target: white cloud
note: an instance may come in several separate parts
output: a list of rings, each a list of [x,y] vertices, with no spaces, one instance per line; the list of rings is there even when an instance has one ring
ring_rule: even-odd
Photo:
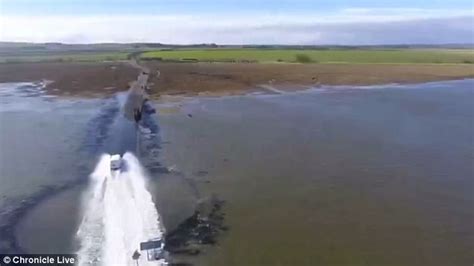
[[[253,14],[241,15],[223,14],[219,15],[211,14],[142,15],[84,16],[0,16],[0,41],[57,42],[81,43],[100,42],[155,42],[185,44],[194,43],[259,44],[268,43],[285,44],[362,44],[409,43],[473,42],[474,32],[472,11],[466,10],[382,9],[359,8],[355,9],[345,9],[329,14],[319,14],[315,11],[298,14],[281,14],[263,15]]]

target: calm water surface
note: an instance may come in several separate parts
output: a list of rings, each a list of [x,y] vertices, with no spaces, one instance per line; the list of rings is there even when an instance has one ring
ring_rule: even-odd
[[[145,154],[140,159],[149,168],[150,186],[166,227],[170,230],[190,214],[199,200],[214,195],[224,200],[225,223],[230,229],[219,237],[217,245],[207,247],[201,255],[184,259],[197,265],[471,265],[474,260],[474,208],[474,109],[474,79],[413,85],[357,88],[347,87],[328,88],[281,95],[254,95],[208,99],[196,98],[177,103],[156,104],[158,115],[151,116],[158,124],[153,133],[160,137],[144,136],[137,152]],[[116,105],[121,99],[69,99],[49,98],[29,84],[2,84],[0,90],[2,94],[0,105],[0,223],[2,248],[7,250],[12,235],[2,233],[14,231],[18,246],[31,252],[73,252],[76,248],[73,237],[79,220],[79,196],[83,186],[76,180],[86,179],[100,151],[131,149],[137,146],[132,127],[116,119]],[[9,225],[13,213],[20,217],[16,226]],[[13,210],[23,205],[21,216]],[[49,197],[36,196],[50,193]]]
[[[226,200],[226,222],[230,228],[217,247],[211,248],[197,260],[199,265],[470,265],[474,260],[474,217],[473,122],[474,82],[470,80],[413,85],[357,88],[340,87],[283,95],[268,95],[191,100],[178,112],[159,116],[164,146],[162,161],[173,165],[186,176],[197,181],[199,189],[204,194],[215,194]],[[207,176],[198,175],[204,171],[208,172]]]

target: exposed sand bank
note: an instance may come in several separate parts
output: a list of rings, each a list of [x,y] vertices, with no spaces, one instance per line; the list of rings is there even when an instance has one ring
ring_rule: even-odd
[[[240,94],[260,90],[266,91],[271,90],[304,89],[310,86],[327,85],[371,85],[393,83],[413,83],[474,77],[474,65],[466,64],[329,64],[256,64],[234,63],[170,63],[146,62],[145,64],[151,71],[149,86],[151,95],[154,99],[163,94],[173,95],[178,94],[190,95],[203,94],[217,95],[230,94]],[[62,95],[96,95],[109,94],[127,89],[130,81],[135,80],[138,70],[134,66],[125,62],[117,63],[34,63],[0,64],[0,82],[15,82],[45,79],[55,81],[46,87],[50,93]]]
[[[165,94],[185,94],[208,93],[212,94],[249,92],[255,90],[266,90],[270,87],[281,89],[304,89],[308,86],[327,85],[369,85],[393,83],[413,83],[474,77],[474,65],[447,65],[395,64],[250,64],[216,63],[146,63],[153,71],[160,70],[160,77],[151,87],[152,91],[159,91]]]
[[[43,79],[54,81],[46,87],[49,93],[61,95],[79,95],[83,96],[106,95],[121,91],[127,90],[130,82],[136,79],[138,70],[126,63],[79,63],[57,62],[51,62],[47,63],[22,63],[0,64],[0,82],[14,82],[35,81]]]

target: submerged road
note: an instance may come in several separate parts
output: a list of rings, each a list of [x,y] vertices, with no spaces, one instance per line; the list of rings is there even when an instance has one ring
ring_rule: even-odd
[[[137,124],[134,118],[134,110],[149,110],[144,104],[148,97],[146,90],[150,71],[133,60],[131,64],[139,70],[136,80],[132,81],[127,92],[120,93],[114,97],[102,99],[93,104],[89,103],[84,104],[80,101],[69,104],[62,103],[59,99],[54,105],[41,101],[36,102],[36,97],[25,97],[19,94],[18,98],[11,98],[12,103],[21,100],[20,105],[27,102],[26,106],[43,108],[52,112],[51,119],[40,119],[34,124],[49,125],[53,128],[57,125],[68,129],[64,131],[47,130],[41,129],[39,133],[52,135],[41,140],[48,145],[45,153],[38,147],[46,147],[42,145],[35,147],[32,160],[28,160],[28,167],[32,180],[36,180],[41,177],[42,190],[26,190],[24,198],[17,203],[12,200],[7,209],[0,212],[0,253],[25,253],[29,250],[60,250],[65,253],[71,251],[73,247],[68,245],[74,236],[72,232],[75,225],[72,221],[76,218],[77,185],[82,184],[86,181],[83,177],[89,174],[87,161],[92,157],[102,153],[119,154],[123,155],[128,151],[135,153],[138,146]],[[70,114],[64,115],[57,111],[64,106],[73,110],[79,109],[78,120],[79,126],[71,128],[67,126],[71,118]],[[144,115],[141,124],[154,134],[158,126],[152,122],[153,116]],[[43,213],[49,209],[54,214],[57,208],[67,213],[50,220],[43,217]],[[34,113],[20,108],[22,120],[34,120],[39,118]],[[88,122],[80,120],[89,119],[87,112],[83,113],[81,109],[91,109],[97,109],[98,113]],[[34,84],[24,88],[40,91],[43,88]],[[12,170],[7,176],[15,177],[19,172]],[[34,143],[38,141],[27,137],[25,143]],[[56,157],[56,150],[69,155]],[[48,239],[51,244],[40,243],[40,239]],[[68,136],[67,140],[60,137],[58,131]],[[65,192],[67,199],[58,196],[60,192]],[[80,151],[69,156],[70,151],[76,150]],[[19,129],[28,128],[25,122]],[[64,144],[70,142],[78,147]],[[63,176],[72,176],[66,181]],[[56,228],[66,229],[58,232]],[[38,161],[39,156],[45,158]],[[84,141],[79,140],[83,135]],[[32,134],[24,134],[25,137]],[[15,145],[10,147],[14,150]],[[58,179],[53,178],[58,175]],[[51,217],[55,215],[45,215]]]
[[[90,177],[88,200],[85,205],[84,216],[77,234],[81,243],[81,248],[78,253],[79,259],[79,265],[92,265],[100,258],[103,265],[153,265],[165,265],[164,257],[148,259],[147,252],[140,248],[143,243],[155,239],[163,239],[164,230],[152,197],[146,186],[146,178],[144,169],[135,155],[139,156],[140,138],[140,133],[138,129],[144,128],[152,132],[154,131],[146,124],[150,117],[149,106],[144,106],[148,97],[146,92],[149,75],[149,70],[132,59],[131,64],[140,70],[137,79],[131,82],[128,92],[117,95],[119,110],[118,115],[111,126],[109,136],[103,151],[107,154],[102,156],[96,168]],[[111,171],[111,155],[120,154],[123,166],[119,171]],[[162,251],[162,245],[158,248]],[[103,227],[97,229],[98,225]],[[140,254],[136,258],[135,254]]]
[[[126,93],[122,93],[118,95],[119,103],[119,112],[123,112],[123,114],[119,114],[110,127],[111,134],[104,144],[103,151],[112,154],[124,154],[128,151],[136,153],[138,152],[137,125],[143,118],[144,105],[149,96],[146,91],[150,73],[149,69],[143,66],[139,65],[135,58],[130,61],[131,65],[139,70],[139,73],[136,80],[130,82],[129,89]]]
[[[139,64],[134,57],[129,63],[134,67],[140,70],[140,72],[136,80],[131,82],[129,90],[127,96],[126,101],[123,107],[124,114],[127,119],[137,122],[141,119],[143,106],[144,102],[149,98],[146,92],[148,80],[150,74],[150,70],[144,66]]]
[[[97,155],[102,153],[123,154],[128,151],[138,154],[138,136],[137,131],[139,122],[143,126],[156,128],[153,118],[142,113],[153,113],[154,109],[151,105],[145,104],[148,97],[146,90],[148,86],[149,75],[150,71],[144,66],[139,65],[135,59],[128,61],[137,71],[137,75],[135,79],[129,82],[128,91],[117,93],[111,97],[105,98],[100,104],[104,106],[99,110],[98,115],[91,120],[88,124],[84,148],[94,155]]]

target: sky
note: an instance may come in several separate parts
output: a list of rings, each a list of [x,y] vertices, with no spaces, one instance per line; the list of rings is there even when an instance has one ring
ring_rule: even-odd
[[[342,0],[187,0],[0,0],[0,41],[84,43],[113,42],[156,42],[172,44],[214,43],[221,44],[245,44],[340,45],[419,44],[474,43],[474,0],[362,0],[358,1]]]

